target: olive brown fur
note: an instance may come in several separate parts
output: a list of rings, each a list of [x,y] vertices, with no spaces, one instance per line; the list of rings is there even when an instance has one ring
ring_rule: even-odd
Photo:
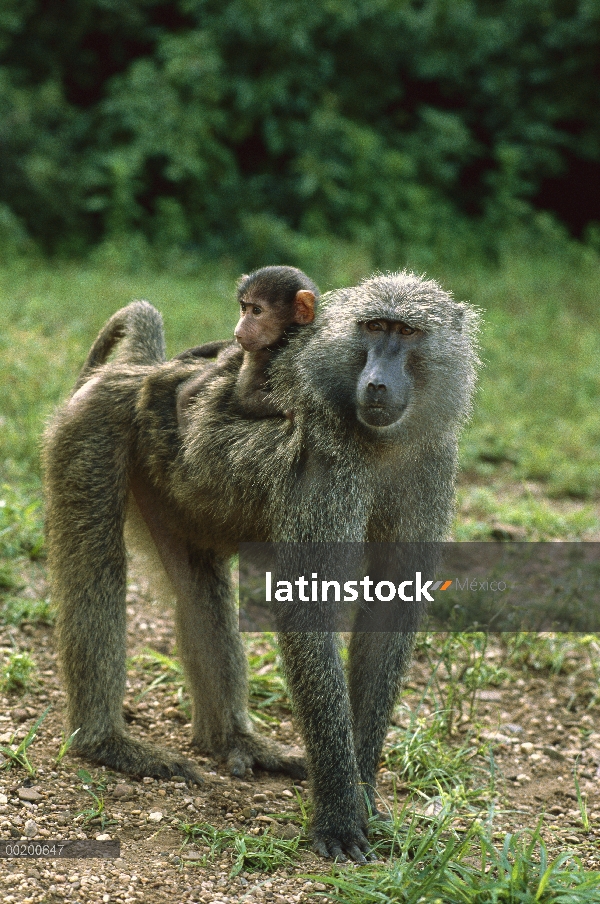
[[[233,597],[229,564],[241,541],[436,541],[446,538],[453,512],[458,433],[469,412],[477,362],[474,345],[478,314],[470,306],[456,302],[434,282],[404,272],[376,276],[355,287],[328,293],[314,322],[296,333],[274,361],[269,381],[278,405],[295,410],[293,427],[277,417],[254,420],[241,416],[232,399],[242,359],[242,351],[227,347],[213,362],[199,358],[164,361],[161,318],[151,306],[138,301],[116,314],[126,326],[114,360],[92,359],[76,392],[56,416],[45,436],[48,549],[53,593],[59,607],[59,648],[68,700],[69,726],[77,752],[114,769],[134,774],[201,780],[196,766],[188,758],[139,742],[128,734],[121,715],[126,676],[126,577],[125,520],[165,572],[176,595],[177,641],[193,703],[192,740],[198,749],[222,759],[237,776],[254,766],[302,777],[305,765],[255,733],[247,716],[247,669]],[[280,633],[283,666],[294,709],[303,736],[314,803],[313,840],[319,854],[365,860],[368,805],[375,808],[375,776],[394,703],[411,658],[412,634],[355,632],[350,641],[347,680],[333,633]],[[210,375],[181,418],[176,398],[203,367]]]

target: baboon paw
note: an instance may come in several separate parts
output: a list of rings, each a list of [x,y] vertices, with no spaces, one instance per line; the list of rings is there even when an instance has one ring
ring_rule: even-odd
[[[172,778],[179,777],[183,778],[186,782],[198,785],[204,783],[204,778],[196,765],[190,760],[181,758],[166,762],[162,764],[162,767],[167,769],[168,775],[159,777]]]
[[[308,773],[306,763],[303,757],[293,756],[280,756],[278,769],[270,771],[278,771],[286,774],[298,781],[306,780]]]
[[[196,764],[187,758],[159,748],[139,742],[126,736],[117,735],[107,739],[92,750],[80,751],[86,756],[117,771],[123,772],[142,777],[146,776],[160,779],[183,778],[187,783],[202,784],[204,780]]]
[[[360,864],[374,861],[378,858],[371,850],[366,835],[360,830],[356,830],[349,836],[344,833],[344,840],[331,834],[320,832],[313,832],[313,850],[320,856],[324,858],[344,862],[349,859]]]
[[[237,739],[237,743],[226,753],[225,758],[229,770],[234,776],[242,777],[248,768],[259,768],[273,772],[281,772],[289,775],[296,780],[304,780],[307,775],[306,763],[302,757],[285,755],[278,746],[258,737],[249,735],[242,738]]]

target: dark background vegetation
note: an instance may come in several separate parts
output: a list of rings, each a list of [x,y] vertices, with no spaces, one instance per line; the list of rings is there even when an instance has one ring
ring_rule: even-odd
[[[190,0],[3,0],[0,10],[0,239],[5,255],[32,246],[47,254],[84,256],[90,249],[117,243],[148,260],[202,259],[226,254],[243,264],[307,261],[324,240],[363,249],[373,266],[397,266],[399,248],[494,255],[505,236],[523,228],[532,243],[559,222],[569,234],[594,246],[600,245],[600,2],[592,0]]]

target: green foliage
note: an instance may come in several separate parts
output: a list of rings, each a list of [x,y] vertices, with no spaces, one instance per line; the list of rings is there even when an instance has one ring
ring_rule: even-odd
[[[33,561],[41,556],[43,549],[43,538],[40,500],[27,492],[5,485],[0,487],[0,556],[5,557],[14,557],[25,554]],[[11,583],[15,586],[14,580],[7,571],[7,566],[3,566],[2,575],[2,583],[5,589],[10,589]]]
[[[289,709],[290,705],[281,673],[274,636],[266,634],[262,637],[261,647],[266,646],[259,654],[254,651],[253,646],[256,642],[256,638],[250,638],[248,645],[250,717],[257,722],[277,723],[278,719],[267,711],[272,707]]]
[[[32,673],[35,668],[35,663],[28,652],[13,652],[6,659],[2,667],[0,674],[0,687],[5,691],[10,692],[14,691],[21,692],[25,691],[30,684]]]
[[[70,735],[67,737],[63,731],[62,736],[62,740],[59,746],[59,750],[55,760],[56,766],[60,765],[64,757],[71,747],[75,740],[77,733],[81,730],[78,728]]]
[[[594,497],[598,492],[597,451],[600,444],[600,424],[596,410],[600,381],[600,336],[597,305],[593,297],[600,287],[600,270],[597,258],[570,244],[552,230],[545,232],[546,253],[541,255],[508,249],[500,267],[492,272],[473,267],[466,276],[459,274],[449,281],[458,297],[467,297],[484,308],[484,328],[481,336],[484,364],[472,418],[461,449],[463,466],[487,482],[498,473],[504,480],[544,482],[553,496]],[[539,506],[520,513],[514,523],[521,524],[532,534],[545,524]],[[558,525],[548,523],[547,536],[556,536]],[[563,521],[567,532],[571,532],[568,513]]]
[[[597,255],[572,243],[546,223],[530,253],[522,252],[523,235],[515,234],[494,268],[468,256],[453,264],[438,260],[432,273],[459,298],[469,299],[485,311],[481,353],[484,361],[472,419],[461,440],[462,470],[473,486],[461,493],[461,516],[454,533],[458,539],[486,539],[494,519],[519,528],[527,539],[584,537],[598,529],[598,515],[589,503],[584,507],[578,500],[593,500],[598,493],[597,464],[598,433],[597,400],[600,389],[600,354],[597,301],[600,291],[600,267]],[[147,298],[163,311],[169,355],[202,341],[231,336],[236,317],[234,281],[239,272],[232,265],[204,267],[195,273],[173,275],[142,269],[136,273],[123,272],[108,255],[101,266],[33,265],[0,269],[0,307],[4,315],[0,344],[0,379],[2,427],[0,431],[0,481],[8,484],[0,493],[0,555],[41,554],[41,510],[38,505],[39,436],[51,408],[69,393],[86,353],[100,326],[113,312],[134,298]],[[316,269],[310,271],[325,289],[355,282],[369,272],[369,261],[355,245],[327,244],[328,252],[311,259]],[[576,500],[558,507],[539,493]]]
[[[525,904],[586,904],[597,899],[600,892],[600,872],[587,872],[576,854],[564,853],[551,861],[538,827],[535,831],[505,835],[501,848],[493,842],[488,829],[477,820],[462,837],[452,826],[453,814],[446,809],[427,826],[417,819],[389,826],[387,832],[397,857],[389,866],[372,865],[356,871],[337,870],[330,876],[311,877],[330,886],[339,904],[426,904]]]
[[[4,593],[7,591],[15,589],[19,586],[19,580],[15,575],[13,570],[9,565],[5,564],[0,567],[0,593]]]
[[[516,632],[501,634],[506,650],[506,659],[508,665],[532,672],[548,671],[553,674],[570,673],[581,667],[578,654],[582,651],[587,655],[590,668],[597,682],[600,678],[600,669],[599,660],[600,648],[598,635],[581,633],[573,634]]]
[[[40,717],[36,721],[29,730],[25,736],[17,745],[13,744],[10,746],[0,746],[0,753],[5,759],[0,768],[10,769],[14,765],[24,768],[30,777],[35,777],[36,771],[34,767],[29,760],[28,749],[35,740],[39,728],[51,708],[47,707]]]
[[[266,831],[262,834],[252,835],[241,833],[236,829],[218,829],[206,823],[180,824],[180,829],[184,834],[186,843],[195,842],[207,848],[206,861],[210,864],[218,854],[231,850],[233,861],[230,877],[236,876],[244,870],[270,872],[293,865],[298,859],[297,851],[299,838],[291,840],[280,839]]]
[[[377,266],[390,265],[409,247],[426,256],[432,245],[452,256],[457,245],[497,247],[499,233],[530,217],[532,206],[552,208],[579,233],[594,218],[593,186],[600,171],[600,118],[596,64],[600,43],[600,9],[591,0],[502,0],[493,4],[485,0],[320,0],[311,4],[294,0],[153,0],[145,3],[92,0],[61,4],[9,2],[0,15],[0,139],[3,150],[0,198],[0,238],[7,237],[3,255],[27,249],[28,235],[46,250],[77,253],[95,245],[121,249],[134,262],[139,255],[165,262],[228,252],[249,264],[314,258],[324,240],[358,243]],[[280,230],[290,239],[282,256]],[[578,171],[588,180],[577,184]]]
[[[107,825],[115,823],[116,821],[108,818],[105,809],[105,803],[102,793],[106,787],[104,780],[96,781],[86,769],[81,768],[76,772],[82,783],[82,788],[92,799],[90,806],[84,809],[77,814],[78,817],[82,818],[83,824],[94,823],[99,824],[102,829]],[[72,735],[70,739],[62,745],[57,762],[60,762],[60,760],[68,748],[65,744],[72,742],[74,735]],[[95,791],[99,792],[97,795]]]
[[[449,746],[445,733],[445,713],[437,713],[432,717],[423,718],[416,716],[411,720],[410,726],[396,737],[391,745],[385,749],[385,763],[389,769],[397,772],[402,785],[422,793],[453,792],[463,796],[467,794],[465,789],[472,779],[472,760],[479,748],[465,744],[458,747]],[[468,791],[469,796],[474,796],[477,792]]]
[[[147,298],[163,311],[170,354],[201,341],[220,338],[232,334],[237,314],[234,290],[235,271],[205,267],[200,274],[176,277],[145,270],[137,274],[127,274],[115,267],[114,261],[106,260],[101,267],[80,267],[69,265],[54,267],[38,263],[0,270],[0,309],[3,313],[0,346],[0,555],[38,555],[42,553],[41,510],[39,503],[39,445],[44,423],[53,407],[68,395],[90,345],[103,322],[116,310],[135,298]]]
[[[444,634],[437,633],[421,635],[418,642],[419,652],[427,657],[430,674],[429,686],[433,689],[438,709],[434,721],[438,726],[422,724],[420,735],[434,741],[437,735],[444,733],[450,736],[454,733],[457,725],[464,719],[470,722],[474,715],[477,691],[483,688],[500,685],[507,676],[506,671],[487,658],[489,634],[473,631]]]
[[[55,619],[55,611],[48,600],[30,599],[19,597],[8,597],[0,603],[0,624],[20,625],[26,622],[36,624],[52,624]]]

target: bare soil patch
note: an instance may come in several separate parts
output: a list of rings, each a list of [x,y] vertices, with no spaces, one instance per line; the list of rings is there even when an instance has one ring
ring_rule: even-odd
[[[152,659],[141,656],[148,648],[172,656],[175,642],[171,614],[160,609],[138,585],[132,583],[128,597],[130,663],[125,709],[133,734],[197,758],[206,777],[203,786],[191,788],[178,781],[137,780],[93,766],[67,754],[59,765],[56,761],[64,732],[63,699],[51,626],[26,624],[0,628],[0,659],[15,651],[29,651],[37,665],[36,681],[24,694],[10,693],[0,697],[0,744],[22,739],[43,710],[50,708],[28,753],[37,773],[32,779],[18,767],[0,770],[0,838],[43,840],[107,836],[121,841],[121,857],[117,860],[3,860],[0,875],[3,899],[7,904],[62,901],[110,904],[118,901],[173,902],[303,902],[323,900],[324,885],[305,876],[329,873],[331,865],[316,858],[308,843],[300,845],[298,861],[271,873],[246,870],[232,877],[235,852],[227,849],[211,860],[203,842],[185,845],[180,823],[201,822],[247,834],[260,834],[266,829],[281,837],[293,838],[305,829],[301,803],[310,797],[305,783],[295,788],[289,777],[258,773],[241,780],[228,775],[220,763],[196,755],[189,743],[189,722],[178,692],[179,680],[164,680],[147,690],[160,673]],[[492,742],[497,794],[495,824],[499,839],[504,832],[533,828],[542,818],[542,834],[552,854],[574,849],[590,868],[600,867],[600,712],[594,702],[598,688],[594,671],[584,653],[574,653],[560,675],[516,671],[500,686],[479,690],[474,714],[459,721],[449,744]],[[280,701],[267,710],[260,729],[287,746],[302,745],[287,707]],[[430,677],[430,665],[417,656],[409,678],[408,703],[418,701]],[[389,808],[402,805],[401,783],[382,765],[378,791]],[[42,598],[47,594],[43,566],[24,565],[27,587],[21,594]],[[388,744],[393,744],[407,715],[403,707],[389,731]],[[501,642],[493,641],[486,656],[502,657]],[[105,802],[102,814],[93,817],[94,795]],[[265,641],[256,636],[251,642],[258,653]],[[582,798],[578,801],[573,771],[577,772]],[[83,768],[90,774],[91,786],[77,772]],[[483,768],[490,769],[488,755],[478,757]],[[582,801],[590,823],[586,828],[582,816]]]

